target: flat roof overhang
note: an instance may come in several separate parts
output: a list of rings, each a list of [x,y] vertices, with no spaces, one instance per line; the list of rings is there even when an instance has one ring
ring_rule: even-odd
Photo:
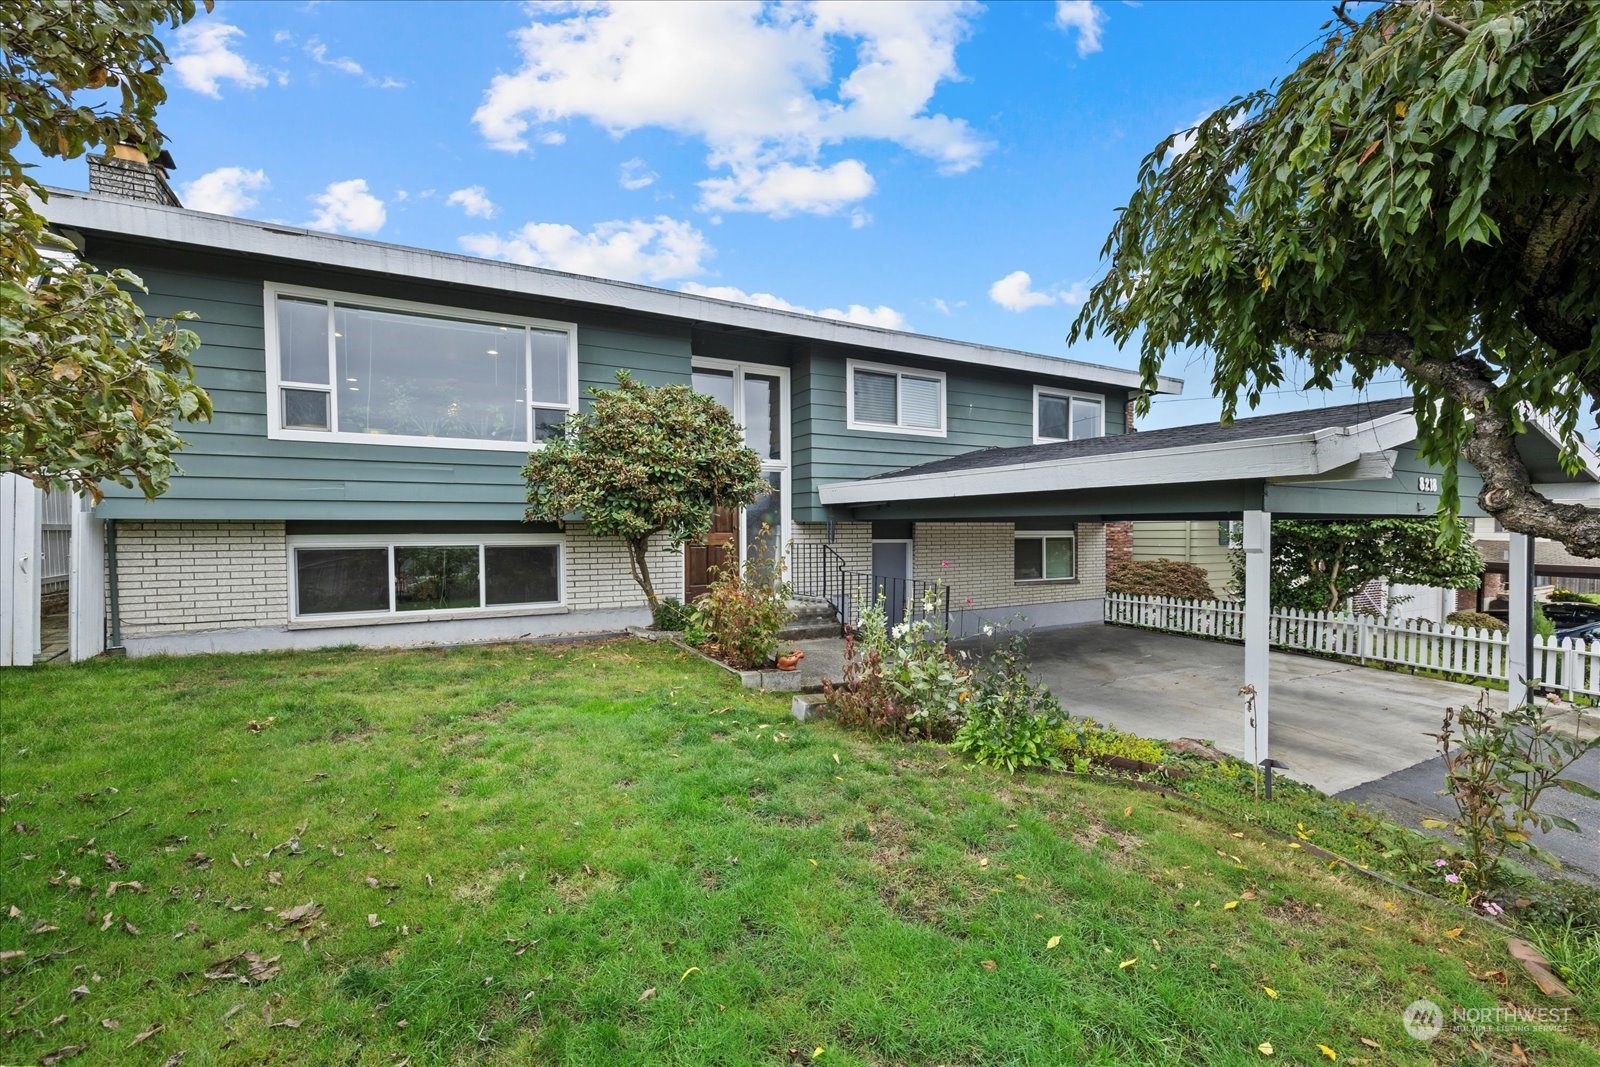
[[[973,455],[871,478],[819,486],[820,501],[842,517],[959,521],[1041,518],[1096,520],[1224,518],[1259,509],[1283,518],[1340,518],[1417,517],[1436,513],[1437,486],[1397,484],[1396,458],[1416,438],[1416,420],[1408,409],[1357,420],[1338,416],[1350,409],[1329,409],[1329,425],[1289,433],[1271,432],[1276,417],[1261,417],[1262,433],[1246,432],[1200,443],[1182,441],[1183,431],[1206,431],[1218,437],[1213,427],[1199,426],[1152,432],[1174,438],[1172,446],[1053,457],[1049,444],[1005,450],[992,461]],[[1591,450],[1581,449],[1582,470],[1570,475],[1548,462],[1559,450],[1551,430],[1532,420],[1524,449],[1543,493],[1558,499],[1600,501],[1600,462]],[[1482,517],[1470,486],[1469,467],[1463,467],[1462,516]]]

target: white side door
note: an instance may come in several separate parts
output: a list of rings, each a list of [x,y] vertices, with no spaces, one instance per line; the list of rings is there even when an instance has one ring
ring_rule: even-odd
[[[38,490],[31,482],[16,474],[0,474],[0,667],[32,665],[39,638],[38,585]]]

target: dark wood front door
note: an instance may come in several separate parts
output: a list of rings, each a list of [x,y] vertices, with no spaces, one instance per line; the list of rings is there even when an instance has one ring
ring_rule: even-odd
[[[739,566],[739,534],[740,510],[730,508],[717,508],[714,514],[712,528],[704,543],[684,545],[685,583],[685,602],[692,602],[705,594],[716,575],[716,569],[726,565]]]

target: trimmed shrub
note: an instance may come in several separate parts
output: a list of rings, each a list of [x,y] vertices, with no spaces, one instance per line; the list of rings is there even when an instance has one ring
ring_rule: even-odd
[[[1203,568],[1191,563],[1166,559],[1124,562],[1113,566],[1107,575],[1106,591],[1116,593],[1210,600],[1217,599]]]
[[[1062,756],[1070,763],[1081,757],[1094,761],[1118,757],[1149,763],[1162,763],[1166,754],[1160,743],[1101,724],[1091,718],[1073,718],[1057,729],[1055,739]]]
[[[666,631],[683,631],[688,629],[693,619],[693,607],[684,604],[674,597],[666,597],[659,602],[653,612],[654,629]]]
[[[1553,603],[1567,603],[1600,604],[1600,595],[1579,593],[1563,589],[1556,589],[1549,594],[1548,600]]]
[[[1457,611],[1452,613],[1445,618],[1446,624],[1462,627],[1499,632],[1504,632],[1508,630],[1508,626],[1496,617],[1481,612],[1469,611]]]

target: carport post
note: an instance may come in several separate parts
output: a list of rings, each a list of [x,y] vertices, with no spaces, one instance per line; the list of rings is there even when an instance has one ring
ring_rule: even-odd
[[[1509,535],[1508,558],[1508,652],[1507,657],[1508,679],[1508,709],[1514,709],[1528,702],[1529,696],[1527,681],[1533,676],[1533,635],[1534,539],[1526,534],[1513,532]]]
[[[1269,689],[1269,654],[1271,527],[1271,512],[1246,510],[1243,515],[1242,545],[1245,556],[1245,607],[1244,630],[1245,656],[1244,684],[1254,687],[1254,726],[1247,709],[1245,721],[1245,759],[1254,766],[1268,757]]]

